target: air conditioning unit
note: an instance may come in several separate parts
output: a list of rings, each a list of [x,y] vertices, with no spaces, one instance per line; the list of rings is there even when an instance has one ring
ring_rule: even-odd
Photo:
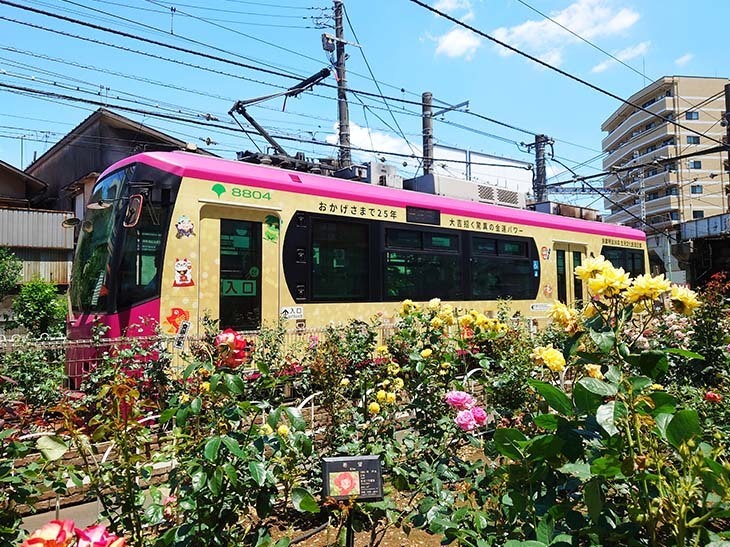
[[[465,200],[523,209],[526,207],[526,197],[524,193],[504,188],[438,175],[431,174],[404,181],[404,188],[421,192],[440,195]]]
[[[378,161],[372,161],[367,164],[368,173],[367,176],[367,180],[370,184],[402,189],[403,187],[403,177],[399,175],[395,166],[386,164]]]

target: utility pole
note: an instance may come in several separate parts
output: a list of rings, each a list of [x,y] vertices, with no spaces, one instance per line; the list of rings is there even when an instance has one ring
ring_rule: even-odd
[[[334,0],[334,5],[336,44],[335,43],[336,57],[336,69],[338,88],[338,94],[339,144],[339,160],[340,168],[346,168],[352,165],[350,145],[350,130],[348,106],[346,92],[346,80],[345,63],[346,59],[344,34],[343,27],[343,4],[342,0]]]
[[[433,171],[433,126],[432,103],[432,92],[424,92],[422,95],[422,118],[423,140],[423,171],[424,175],[430,175]]]
[[[725,141],[724,143],[728,154],[728,158],[722,167],[724,171],[730,174],[730,84],[725,84],[724,88],[725,96],[725,113],[721,123],[726,129]],[[730,210],[730,195],[727,190],[730,190],[730,184],[728,189],[722,188],[722,190],[728,200],[728,210]],[[722,187],[722,181],[720,186]]]
[[[533,179],[533,193],[535,202],[542,202],[547,200],[547,187],[546,164],[545,151],[546,145],[553,143],[553,140],[545,135],[535,135],[535,142],[527,145],[528,150],[533,147],[535,148],[535,173]]]

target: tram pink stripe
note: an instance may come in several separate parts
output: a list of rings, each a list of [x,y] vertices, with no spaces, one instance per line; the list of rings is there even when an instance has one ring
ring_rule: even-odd
[[[399,190],[305,173],[181,152],[153,152],[135,155],[117,162],[106,170],[102,176],[130,163],[139,162],[182,176],[240,185],[318,196],[325,198],[349,200],[355,197],[360,201],[376,205],[399,207],[411,206],[441,210],[441,214],[446,214],[498,222],[505,222],[572,232],[576,232],[641,241],[646,239],[644,232],[632,228],[524,210],[460,200],[405,190]]]

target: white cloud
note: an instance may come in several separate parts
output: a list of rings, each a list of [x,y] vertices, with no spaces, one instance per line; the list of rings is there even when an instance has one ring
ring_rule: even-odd
[[[690,53],[686,53],[674,61],[675,65],[680,66],[684,66],[686,65],[694,59],[694,54]]]
[[[433,9],[451,14],[457,11],[462,10],[471,11],[472,8],[470,0],[437,0],[433,5]]]
[[[450,58],[463,57],[467,60],[471,59],[481,44],[480,38],[470,31],[461,27],[452,29],[452,30],[436,39],[438,43],[436,51],[436,55],[445,55]]]
[[[646,54],[651,44],[651,41],[646,41],[623,49],[615,53],[614,57],[619,60],[624,62],[641,56]],[[605,71],[618,63],[615,59],[608,59],[591,68],[591,72],[596,73],[600,73]]]
[[[610,6],[608,0],[578,0],[562,11],[551,13],[550,16],[555,22],[548,19],[530,20],[513,27],[501,27],[492,32],[494,37],[515,47],[530,52],[541,52],[541,57],[546,56],[545,52],[550,52],[549,57],[562,59],[564,47],[579,42],[579,38],[568,32],[565,28],[587,40],[619,34],[632,27],[640,18],[638,13],[628,8],[617,9]],[[499,46],[498,52],[505,56],[512,53],[506,49]],[[563,28],[555,23],[559,23]]]
[[[388,158],[387,152],[408,155],[415,154],[420,156],[421,152],[419,147],[413,146],[413,152],[406,141],[400,138],[360,126],[352,121],[350,124],[350,139],[352,147],[384,152],[387,159],[391,161],[402,162],[404,158],[400,156],[395,156]],[[353,151],[353,155],[359,156],[362,161],[368,161],[373,159],[380,158],[380,154],[369,153]],[[329,143],[334,144],[338,143],[338,125],[336,122],[333,126],[334,134],[328,135],[325,140]]]

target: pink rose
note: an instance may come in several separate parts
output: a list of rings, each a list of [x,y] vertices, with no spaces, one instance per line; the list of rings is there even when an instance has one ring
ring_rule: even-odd
[[[475,421],[478,426],[482,426],[486,424],[488,418],[487,414],[484,409],[478,406],[474,406],[476,407],[471,408],[471,413]]]
[[[459,410],[467,410],[475,405],[476,401],[470,394],[462,391],[451,391],[446,394],[445,399],[446,403],[453,408]]]
[[[708,391],[704,396],[704,400],[713,403],[719,403],[721,402],[723,398],[721,394],[716,393],[712,391]]]
[[[76,528],[76,534],[78,538],[78,542],[77,547],[125,547],[126,543],[125,539],[109,533],[104,525],[99,524],[90,526],[83,530]]]
[[[74,521],[68,520],[52,520],[31,534],[21,545],[21,547],[47,547],[64,546],[74,539],[74,530],[75,526]]]
[[[463,431],[471,431],[475,429],[477,425],[474,416],[470,410],[460,410],[455,418],[455,422],[459,428]]]

